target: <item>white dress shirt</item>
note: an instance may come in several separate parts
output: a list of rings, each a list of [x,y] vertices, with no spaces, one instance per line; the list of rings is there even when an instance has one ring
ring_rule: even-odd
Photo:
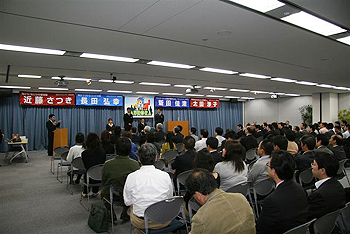
[[[327,177],[327,178],[320,180],[316,182],[315,181],[315,186],[317,189],[325,182],[330,179],[331,179],[331,177]]]
[[[195,143],[195,147],[194,147],[197,152],[207,147],[206,140],[207,142],[207,138],[202,138],[202,139],[198,141]]]
[[[82,145],[77,145],[79,144],[72,146],[69,150],[68,155],[66,159],[68,162],[72,162],[74,158],[81,157],[81,153],[85,150]]]
[[[170,177],[167,173],[155,168],[153,165],[148,165],[140,167],[140,169],[134,172],[129,174],[126,181],[123,192],[124,202],[126,206],[133,206],[133,212],[136,216],[140,217],[144,217],[144,213],[147,207],[155,203],[163,200],[168,199],[173,197],[173,186]]]
[[[218,135],[216,137],[218,140],[218,147],[220,147],[221,146],[223,141],[227,139],[223,137],[224,136]]]
[[[343,135],[343,139],[347,139],[350,135],[349,131],[345,131],[342,135]]]

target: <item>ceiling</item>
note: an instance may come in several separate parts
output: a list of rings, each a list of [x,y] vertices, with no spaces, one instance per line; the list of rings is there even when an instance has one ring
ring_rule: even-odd
[[[63,1],[59,0],[1,0],[0,5],[0,44],[5,44],[119,56],[177,63],[252,73],[339,86],[350,87],[350,46],[341,43],[249,10],[217,0],[102,0],[98,1],[88,0]],[[185,93],[186,88],[146,86],[137,84],[142,81],[206,86],[290,93],[305,95],[320,92],[334,92],[341,93],[346,91],[245,77],[237,75],[230,75],[183,69],[154,66],[140,63],[129,63],[73,57],[27,53],[0,50],[0,85],[26,85],[35,90],[39,87],[55,87],[52,76],[82,77],[93,79],[90,86],[80,81],[69,81],[68,87],[71,93],[76,88],[114,90],[148,91]],[[334,0],[289,1],[350,29],[350,1]],[[208,94],[245,97],[265,98],[271,95],[223,91],[212,92],[200,89],[199,94]],[[134,84],[115,84],[94,82],[94,79],[110,79],[112,72],[119,80],[132,80]],[[42,75],[42,79],[31,79],[17,78],[18,74]],[[5,83],[8,64],[10,67],[9,83]]]

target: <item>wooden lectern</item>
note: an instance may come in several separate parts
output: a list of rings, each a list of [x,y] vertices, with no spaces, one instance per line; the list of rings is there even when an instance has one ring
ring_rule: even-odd
[[[53,149],[57,148],[58,147],[62,147],[67,146],[68,148],[68,130],[67,128],[64,128],[60,129],[56,129],[54,132],[54,136]]]
[[[189,121],[167,121],[166,126],[166,131],[168,132],[172,132],[175,127],[179,125],[181,125],[183,128],[181,132],[184,136],[188,136],[189,134]]]

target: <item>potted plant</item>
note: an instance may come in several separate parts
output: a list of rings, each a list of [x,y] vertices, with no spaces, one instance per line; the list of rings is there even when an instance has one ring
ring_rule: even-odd
[[[338,120],[346,120],[349,124],[350,120],[350,108],[348,109],[343,109],[339,110],[338,115]]]
[[[303,119],[303,123],[305,123],[309,125],[312,124],[312,105],[304,105],[299,108],[299,111],[301,115],[302,121]]]

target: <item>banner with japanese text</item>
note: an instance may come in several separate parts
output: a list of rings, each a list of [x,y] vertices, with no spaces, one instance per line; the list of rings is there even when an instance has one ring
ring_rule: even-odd
[[[29,93],[25,92],[20,92],[20,105],[34,105],[38,106],[42,105],[49,106],[60,106],[71,105],[75,105],[75,94],[63,93],[37,93],[33,92]]]
[[[219,106],[219,99],[199,99],[191,98],[190,101],[190,107],[193,108],[218,108]]]
[[[125,113],[127,112],[127,108],[131,108],[131,114],[132,114],[134,118],[153,118],[154,116],[154,97],[150,96],[138,95],[140,96],[125,96],[125,104],[124,108]]]
[[[91,106],[102,106],[119,107],[123,106],[123,96],[121,95],[117,95],[97,94],[93,94],[77,93],[76,96],[76,105]]]
[[[188,108],[190,107],[190,103],[189,98],[183,98],[165,97],[155,97],[155,107],[161,107],[178,108]]]

